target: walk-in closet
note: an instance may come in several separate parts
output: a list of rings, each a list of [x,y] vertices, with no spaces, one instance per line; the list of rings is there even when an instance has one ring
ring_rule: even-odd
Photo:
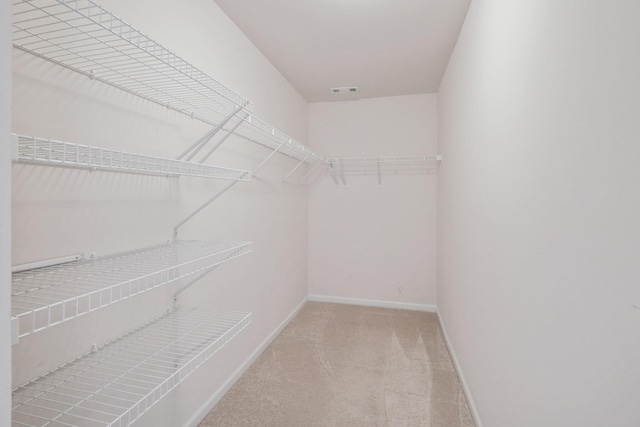
[[[0,271],[2,285],[0,335],[0,426],[61,427],[421,426],[436,427],[637,427],[640,423],[640,198],[637,193],[640,125],[640,2],[632,0],[503,1],[499,0],[336,0],[283,2],[275,0],[12,0],[0,4]]]

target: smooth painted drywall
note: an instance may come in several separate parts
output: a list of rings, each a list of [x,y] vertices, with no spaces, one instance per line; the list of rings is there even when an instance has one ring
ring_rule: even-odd
[[[439,91],[439,147],[444,157],[439,171],[438,248],[438,308],[483,426],[491,427],[632,427],[640,424],[640,285],[640,221],[640,168],[640,78],[640,3],[636,1],[474,0]]]
[[[0,398],[0,425],[10,425],[11,393],[11,361],[10,294],[11,248],[11,139],[11,38],[11,2],[1,2],[0,7],[0,149],[0,292],[0,318],[6,319],[0,323]]]
[[[322,176],[309,188],[309,295],[427,305],[435,305],[436,197],[437,174],[430,173],[383,175],[380,186],[377,175],[357,176],[345,175],[346,185],[336,185],[329,175]],[[378,98],[336,103],[311,103],[309,107],[309,143],[314,150],[330,157],[420,155],[436,155],[437,97],[433,94]]]
[[[179,297],[179,305],[213,309],[222,308],[253,312],[253,323],[138,422],[137,426],[181,426],[189,419],[307,296],[307,189],[281,184],[281,179],[297,162],[277,155],[251,183],[239,183],[180,230],[179,239],[253,241],[253,252],[222,265]],[[13,250],[15,264],[80,252],[104,254],[161,243],[171,238],[174,225],[228,183],[228,182],[185,177],[178,179],[22,165],[13,165]],[[19,51],[14,51],[14,132],[174,158],[208,129],[204,124]],[[102,5],[254,102],[257,115],[302,142],[307,136],[307,103],[218,8],[211,0],[197,0],[186,2],[104,0]],[[163,311],[171,305],[172,290],[178,287],[169,285],[23,339],[14,349],[13,380],[15,386],[73,357]],[[208,163],[251,170],[272,152],[238,137],[230,137]]]

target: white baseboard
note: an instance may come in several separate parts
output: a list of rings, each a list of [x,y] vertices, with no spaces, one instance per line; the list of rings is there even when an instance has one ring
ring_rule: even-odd
[[[309,301],[334,303],[354,305],[375,307],[390,308],[402,309],[427,312],[437,312],[436,305],[418,304],[399,302],[376,300],[352,298],[335,297],[331,296],[309,295],[308,299]]]
[[[259,346],[245,361],[231,376],[228,380],[219,387],[214,393],[196,412],[184,425],[184,427],[197,427],[207,415],[230,389],[273,341],[299,312],[307,301],[306,297],[281,323]]]
[[[439,321],[445,341],[461,383],[466,399],[471,411],[471,413],[477,427],[484,427],[480,419],[476,404],[470,392],[469,387],[462,370],[455,352],[448,335],[440,314],[437,312]]]

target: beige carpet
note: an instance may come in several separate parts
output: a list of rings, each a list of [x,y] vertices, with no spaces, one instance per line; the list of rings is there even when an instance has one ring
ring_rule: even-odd
[[[322,426],[388,426],[475,427],[435,314],[411,311],[308,302],[298,315],[201,423],[199,427],[271,426],[275,427]]]

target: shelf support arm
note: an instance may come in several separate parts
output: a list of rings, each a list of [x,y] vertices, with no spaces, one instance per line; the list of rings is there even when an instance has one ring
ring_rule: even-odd
[[[253,171],[253,175],[255,175],[272,157],[276,155],[287,142],[290,142],[290,138],[288,141],[285,141],[280,144],[264,161]]]
[[[340,160],[339,159],[340,169],[340,175],[342,179],[343,183],[343,185],[346,185],[346,183],[344,171],[344,165],[342,161]]]
[[[189,283],[185,285],[175,292],[173,296],[174,304],[175,305],[177,301],[178,296],[184,291],[199,281],[204,277],[214,270],[214,269],[218,267],[218,263],[208,268],[196,277],[192,279]]]
[[[227,191],[240,180],[234,180],[229,183],[222,189],[217,193],[209,199],[202,205],[175,226],[173,234],[174,240],[177,240],[178,229],[187,222],[199,213],[205,208]],[[242,178],[248,174],[248,171],[242,174]]]
[[[329,163],[330,167],[330,174],[332,178],[336,185],[338,185],[338,182],[336,174],[335,167],[333,162],[331,162]]]
[[[308,178],[323,162],[321,161],[319,161],[309,172],[298,181],[298,184],[300,184]]]
[[[304,163],[311,154],[307,154],[289,173],[283,178],[282,182],[283,184],[286,183],[287,178],[291,175]]]
[[[235,116],[238,112],[237,108],[234,108],[234,110],[211,130],[206,133],[193,144],[186,150],[177,157],[177,160],[180,160],[191,151],[195,151],[185,160],[190,161],[202,148],[206,143],[222,129],[225,124]]]
[[[232,135],[243,122],[247,116],[249,114],[245,114],[245,117],[240,118],[239,122],[235,125],[229,130],[227,132],[211,149],[200,161],[200,163],[204,163],[220,146],[228,137]]]

